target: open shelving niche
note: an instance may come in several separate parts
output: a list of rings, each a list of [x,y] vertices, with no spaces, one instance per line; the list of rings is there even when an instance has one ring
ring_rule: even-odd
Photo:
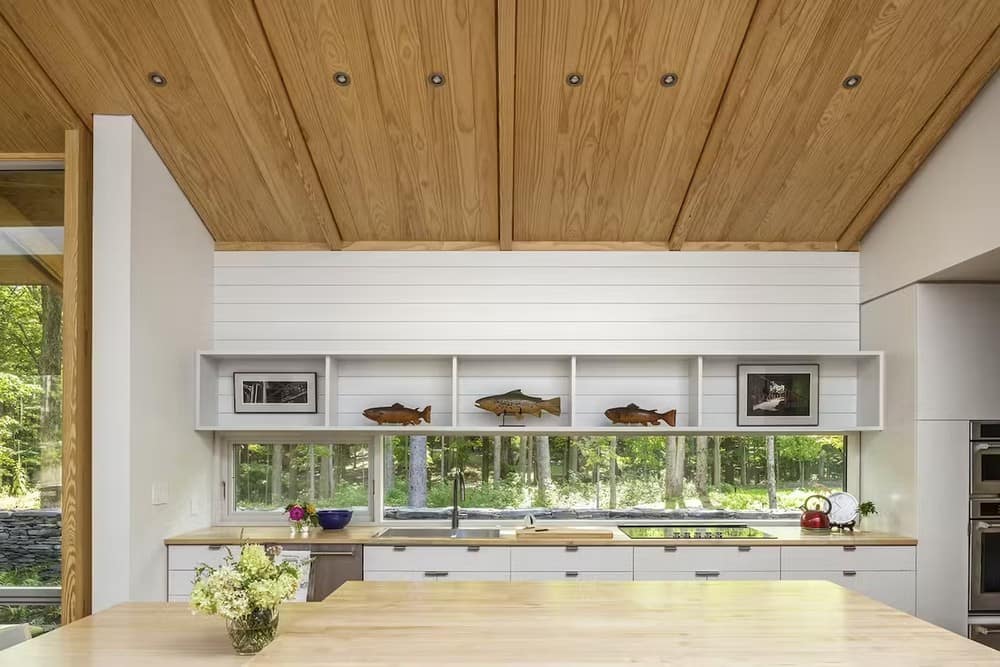
[[[884,356],[882,352],[803,354],[626,355],[353,355],[318,353],[231,353],[207,351],[196,354],[196,429],[207,431],[285,431],[476,433],[685,433],[768,432],[829,433],[882,430],[884,418]],[[819,425],[814,427],[738,427],[736,421],[737,364],[780,364],[819,363]],[[317,372],[318,411],[314,414],[234,414],[233,372],[281,372]],[[500,427],[494,414],[475,408],[475,399],[516,389],[547,399],[560,396],[562,415],[527,416],[507,423],[523,423],[523,427]],[[605,409],[635,403],[646,409],[677,410],[677,427],[612,425],[603,414]],[[390,405],[395,402],[418,409],[431,405],[433,423],[416,426],[379,426],[360,414],[367,407]]]

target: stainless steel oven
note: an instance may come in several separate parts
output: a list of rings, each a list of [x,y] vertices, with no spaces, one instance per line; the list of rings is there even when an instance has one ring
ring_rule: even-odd
[[[968,638],[1000,651],[1000,626],[989,624],[969,624]]]
[[[972,496],[981,495],[1000,495],[1000,421],[977,421],[971,423],[971,467],[970,488]]]
[[[972,498],[970,504],[970,612],[1000,612],[1000,496],[992,498]]]

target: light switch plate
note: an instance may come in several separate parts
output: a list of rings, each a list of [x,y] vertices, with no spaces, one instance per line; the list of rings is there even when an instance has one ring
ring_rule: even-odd
[[[152,505],[165,505],[168,501],[168,486],[166,482],[154,482],[152,486]]]

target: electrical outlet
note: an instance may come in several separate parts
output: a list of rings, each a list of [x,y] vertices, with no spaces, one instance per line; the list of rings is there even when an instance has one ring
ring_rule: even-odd
[[[165,505],[168,501],[168,486],[166,482],[154,482],[152,486],[152,505]]]

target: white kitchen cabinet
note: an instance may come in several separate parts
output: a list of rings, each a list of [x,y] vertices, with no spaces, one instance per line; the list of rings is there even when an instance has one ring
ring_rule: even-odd
[[[193,571],[198,566],[202,564],[215,568],[223,564],[224,560],[231,552],[234,558],[239,558],[242,547],[237,545],[172,545],[168,547],[168,570],[188,570]]]
[[[780,580],[780,572],[776,570],[767,571],[715,570],[665,571],[657,571],[647,570],[641,571],[637,569],[634,574],[634,581],[749,581]]]
[[[197,566],[204,565],[215,568],[223,565],[225,559],[231,552],[234,558],[239,558],[242,547],[238,545],[168,545],[167,600],[173,602],[185,602],[189,600],[195,577]]]
[[[231,553],[236,560],[240,557],[242,549],[241,545],[169,545],[168,552],[167,601],[188,601],[193,588],[197,566],[204,565],[214,568],[222,566],[226,557]],[[308,590],[309,565],[309,550],[284,550],[280,556],[280,560],[290,560],[299,563],[303,571],[302,581],[293,601],[300,602],[306,601]]]
[[[511,581],[632,581],[632,573],[627,571],[513,571],[511,575]]]
[[[823,580],[835,583],[910,614],[914,614],[916,590],[915,571],[872,571],[839,570],[835,571],[782,571],[782,580]]]
[[[781,552],[781,569],[783,573],[787,571],[823,571],[842,570],[869,571],[914,571],[916,564],[916,548],[911,546],[831,546],[829,547],[782,547]]]
[[[366,546],[364,550],[364,580],[372,581],[508,581],[510,569],[510,547],[426,546]]]
[[[467,571],[446,571],[438,570],[416,571],[388,571],[373,570],[364,572],[364,581],[426,581],[430,582],[447,581],[509,581],[510,576],[508,571],[489,571],[485,572]]]
[[[741,571],[778,573],[781,566],[781,547],[721,546],[678,546],[656,547],[636,547],[634,551],[634,569],[637,574],[641,572],[692,571],[701,570],[731,572]]]
[[[477,572],[510,571],[510,547],[422,546],[365,546],[364,551],[364,571],[464,571]]]
[[[608,546],[545,546],[543,547],[515,547],[511,549],[510,566],[512,572],[564,572],[568,571],[585,572],[633,572],[633,549],[628,547]]]

